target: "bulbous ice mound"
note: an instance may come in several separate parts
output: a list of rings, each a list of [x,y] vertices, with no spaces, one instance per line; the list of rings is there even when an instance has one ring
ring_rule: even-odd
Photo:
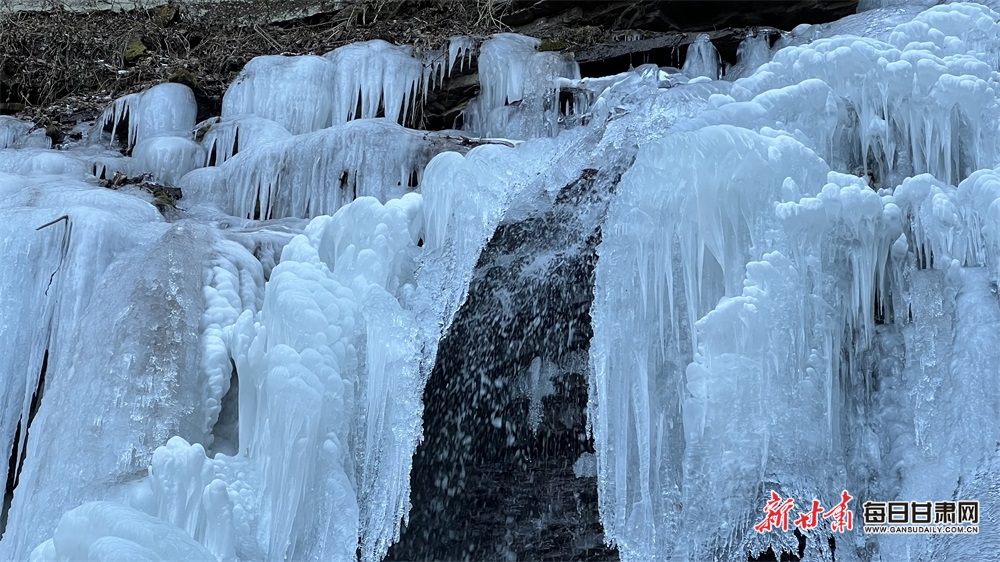
[[[223,101],[222,118],[230,118],[251,115],[274,120],[294,134],[306,133],[356,119],[374,118],[382,107],[386,119],[405,123],[412,119],[412,111],[422,83],[424,68],[420,60],[411,56],[410,47],[393,46],[381,39],[343,46],[322,56],[303,56],[295,57],[273,56],[256,57],[248,64],[225,94]]]
[[[196,122],[197,106],[193,92],[185,85],[169,83],[155,86],[143,92],[129,95],[117,100],[109,107],[98,121],[99,126],[109,125],[116,135],[121,122],[128,122],[127,133],[123,140],[129,148],[144,140],[160,136],[189,136]]]
[[[66,513],[61,519],[52,538],[39,546],[31,553],[31,561],[52,562],[75,560],[99,561],[120,560],[149,561],[168,560],[215,561],[216,557],[179,528],[164,521],[123,505],[110,502],[97,501],[85,504]]]

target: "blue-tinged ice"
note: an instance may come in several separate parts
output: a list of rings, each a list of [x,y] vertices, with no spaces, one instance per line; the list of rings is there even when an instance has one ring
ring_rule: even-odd
[[[241,147],[238,153],[216,167],[198,168],[178,181],[189,203],[211,205],[233,216],[253,219],[306,218],[333,213],[356,198],[368,196],[384,201],[400,197],[414,190],[421,180],[425,167],[434,155],[458,144],[439,133],[421,133],[380,118],[357,120],[301,135],[285,136],[267,126],[265,134],[274,140]],[[214,137],[208,142],[218,151],[226,151],[227,139]]]
[[[742,40],[737,50],[737,63],[725,70],[725,79],[732,80],[751,75],[758,68],[769,61],[772,55],[770,47],[770,35],[762,31],[748,35]]]
[[[564,53],[537,51],[540,40],[522,35],[503,33],[493,36],[483,43],[478,54],[478,60],[481,89],[479,96],[471,102],[464,112],[465,123],[463,128],[478,136],[522,139],[556,134],[560,128],[559,118],[560,112],[557,82],[559,78],[580,79],[578,64]]]
[[[681,71],[690,78],[707,77],[713,80],[720,78],[721,62],[718,52],[710,40],[709,34],[699,34],[693,43],[688,46],[684,64]]]
[[[82,143],[53,150],[42,128],[0,116],[0,446],[18,454],[11,468],[17,481],[0,556],[11,559],[305,559],[380,560],[398,538],[409,511],[411,459],[421,435],[422,394],[441,340],[466,298],[480,254],[499,226],[532,217],[589,168],[606,178],[607,211],[582,208],[577,221],[601,229],[593,297],[588,412],[596,454],[573,459],[577,476],[596,476],[605,536],[624,560],[726,560],[800,552],[792,532],[755,532],[768,493],[831,505],[845,489],[854,496],[855,530],[840,535],[824,524],[804,534],[806,560],[982,559],[997,551],[997,443],[1000,439],[1000,135],[1000,18],[989,4],[883,2],[834,24],[798,27],[769,50],[766,35],[748,37],[722,82],[718,54],[705,36],[691,45],[683,73],[646,64],[609,77],[581,77],[575,61],[525,36],[454,37],[440,50],[419,53],[378,40],[348,45],[321,56],[253,58],[225,95],[221,117],[196,125],[197,105],[189,88],[169,83],[115,100]],[[860,529],[863,501],[952,499],[979,499],[982,521],[979,536],[865,535]],[[476,58],[481,92],[464,112],[464,133],[411,130],[427,92]],[[178,185],[184,197],[162,215],[138,187],[99,185],[118,174]],[[554,366],[540,357],[523,374],[530,426],[538,425]],[[17,432],[31,418],[28,438]]]
[[[112,132],[112,140],[117,139],[131,148],[141,141],[163,136],[192,137],[197,115],[197,104],[193,93],[186,85],[167,83],[155,86],[144,91],[119,98],[106,110],[97,123],[99,132],[105,126],[109,126]],[[123,123],[127,125],[125,137],[119,138],[118,129]]]

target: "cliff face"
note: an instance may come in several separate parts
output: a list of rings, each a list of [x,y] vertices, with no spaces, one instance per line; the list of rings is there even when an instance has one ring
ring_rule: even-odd
[[[204,116],[217,114],[221,94],[240,68],[255,55],[322,53],[350,42],[379,38],[421,49],[437,47],[450,35],[484,36],[506,30],[540,37],[545,49],[573,52],[586,75],[603,75],[623,71],[634,64],[680,65],[685,47],[694,40],[695,32],[708,31],[725,62],[734,63],[739,42],[752,27],[787,31],[800,24],[833,21],[855,11],[858,0],[755,0],[750,2],[681,0],[572,3],[549,0],[450,0],[427,2],[287,0],[182,0],[165,3],[161,0],[0,0],[0,114],[14,114],[58,127],[91,116],[111,98],[168,80],[185,83],[195,89]],[[479,87],[473,70],[455,78],[428,105],[427,128],[446,127]],[[57,115],[50,110],[58,101],[60,108]]]

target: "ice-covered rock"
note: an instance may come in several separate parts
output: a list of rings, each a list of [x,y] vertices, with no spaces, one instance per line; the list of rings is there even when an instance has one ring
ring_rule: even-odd
[[[799,27],[770,51],[765,35],[747,38],[727,81],[720,81],[718,53],[704,36],[690,46],[684,73],[645,64],[614,76],[582,79],[575,62],[522,35],[498,34],[483,42],[454,36],[442,50],[419,53],[378,40],[343,46],[325,55],[253,58],[224,96],[222,117],[196,127],[195,97],[187,87],[168,83],[114,101],[96,127],[122,137],[126,155],[110,151],[105,138],[55,151],[37,127],[0,117],[0,445],[14,454],[1,470],[14,485],[0,555],[10,559],[382,559],[400,534],[409,512],[411,462],[422,432],[423,392],[443,338],[474,285],[484,246],[511,240],[518,224],[542,238],[569,228],[596,249],[588,411],[596,455],[570,459],[579,478],[595,475],[605,536],[625,560],[703,560],[790,553],[817,560],[851,560],[991,556],[996,503],[992,476],[1000,430],[996,283],[1000,282],[999,15],[982,4],[946,3],[925,9],[886,4],[831,25]],[[770,494],[829,504],[849,489],[858,527],[862,502],[979,496],[985,521],[977,541],[887,533],[876,537],[819,526],[801,534],[753,529]],[[515,142],[409,129],[424,95],[477,56],[482,91],[464,112],[466,132],[521,139]],[[539,426],[560,360],[533,347],[511,371],[523,385],[484,382],[492,389],[474,400],[509,391],[528,404],[526,420],[455,415],[456,423]],[[143,196],[109,180],[122,175],[179,184],[184,197],[168,220]],[[553,269],[561,251],[553,234],[529,263],[488,262],[496,271],[525,278]],[[510,319],[498,289],[496,322],[531,335]],[[576,188],[595,176],[603,182],[598,196]],[[453,482],[433,484],[445,494],[461,487]],[[467,447],[462,429],[448,446]]]
[[[524,138],[557,134],[559,128],[560,113],[557,78],[580,79],[579,66],[560,52],[538,52],[540,40],[517,34],[503,33],[495,35],[483,43],[478,56],[479,74],[482,88],[479,96],[469,104],[464,113],[464,129],[483,137]]]
[[[114,141],[121,123],[127,123],[127,133],[121,140],[130,149],[141,141],[160,136],[177,136],[187,138],[192,137],[197,115],[197,104],[193,93],[185,84],[167,83],[155,86],[144,91],[119,98],[105,111],[96,124],[100,129],[110,125]]]
[[[720,78],[720,58],[718,53],[707,34],[700,34],[693,43],[689,45],[682,71],[686,75],[690,78],[707,77],[713,80]]]
[[[98,501],[85,504],[68,512],[61,518],[53,538],[40,545],[31,553],[31,560],[41,562],[126,560],[143,561],[169,560],[214,561],[216,557],[178,528],[157,518],[116,503]]]
[[[306,134],[289,136],[243,148],[216,168],[198,169],[179,181],[188,203],[212,205],[233,216],[256,219],[270,219],[288,217],[308,218],[333,213],[356,198],[370,196],[384,202],[412,191],[421,180],[424,168],[434,155],[448,147],[448,141],[433,133],[422,133],[402,127],[385,119],[361,119]]]

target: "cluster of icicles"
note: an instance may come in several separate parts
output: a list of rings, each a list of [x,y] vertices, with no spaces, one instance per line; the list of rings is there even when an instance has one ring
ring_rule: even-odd
[[[560,188],[594,166],[627,166],[602,221],[592,312],[588,423],[595,441],[600,509],[607,539],[625,560],[738,559],[767,551],[799,553],[795,534],[753,532],[767,493],[829,502],[846,488],[861,502],[978,496],[985,514],[998,513],[995,442],[1000,441],[1000,306],[992,292],[1000,278],[999,15],[983,5],[954,3],[920,10],[878,9],[863,14],[867,36],[835,35],[837,26],[799,29],[770,48],[765,37],[749,37],[723,81],[718,56],[705,37],[692,44],[683,71],[646,65],[609,77],[581,78],[576,64],[559,53],[537,52],[538,40],[504,33],[481,44],[456,37],[440,52],[423,55],[379,41],[350,45],[322,56],[260,57],[250,62],[226,93],[220,118],[197,124],[195,98],[185,86],[167,83],[113,102],[89,141],[58,151],[28,123],[0,118],[0,328],[0,379],[0,443],[19,454],[0,558],[48,560],[249,560],[382,558],[397,539],[409,508],[409,471],[421,430],[421,395],[441,337],[463,301],[479,254],[500,223],[552,205]],[[960,537],[837,534],[821,527],[807,534],[806,558],[836,560],[977,558],[996,544],[993,533]],[[462,131],[418,131],[423,97],[475,56],[482,90],[465,111]],[[184,195],[168,221],[139,189],[99,187],[118,173],[179,185]],[[559,105],[559,89],[575,92],[571,112]],[[131,156],[108,149],[117,140]]]
[[[511,141],[467,142],[469,137],[526,125],[544,136],[558,131],[556,78],[579,79],[576,65],[560,54],[537,52],[538,39],[500,34],[478,48],[470,38],[453,37],[444,50],[416,56],[408,49],[377,40],[345,46],[323,56],[260,57],[251,61],[224,95],[222,116],[197,124],[195,95],[184,85],[164,84],[114,101],[83,141],[56,151],[36,127],[11,118],[0,119],[0,213],[4,218],[2,292],[1,325],[23,327],[0,332],[4,356],[0,386],[5,403],[0,435],[25,460],[12,468],[17,486],[0,549],[4,558],[49,560],[350,559],[380,560],[399,533],[409,507],[409,467],[421,430],[421,395],[441,334],[462,301],[477,257],[524,179],[540,174],[545,158],[525,159]],[[453,72],[467,70],[476,55],[483,87],[466,120],[466,130],[429,132],[414,130],[423,98]],[[121,179],[146,175],[147,185],[180,185],[184,198],[163,217],[148,193]],[[531,107],[550,117],[543,127],[526,115]],[[18,428],[30,421],[30,441]]]

